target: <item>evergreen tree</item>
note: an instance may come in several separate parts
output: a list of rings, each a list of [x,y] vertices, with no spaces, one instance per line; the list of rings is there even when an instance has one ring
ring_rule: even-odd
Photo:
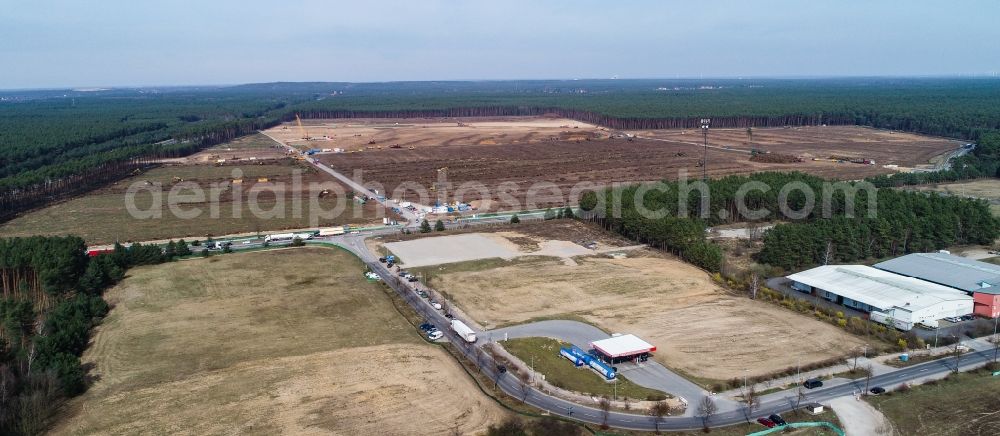
[[[166,260],[171,260],[177,256],[177,248],[176,243],[172,240],[170,240],[164,249],[163,256]]]
[[[191,250],[188,245],[184,239],[180,239],[176,246],[176,254],[179,256],[187,256],[192,254]]]
[[[436,231],[442,231],[447,230],[443,221],[439,219],[435,222],[434,229]]]
[[[511,224],[517,224],[521,221],[516,213],[511,216],[510,221]]]
[[[425,218],[421,223],[420,226],[420,232],[423,233],[427,233],[431,232],[431,227],[429,223]]]
[[[574,218],[574,213],[571,207],[567,206],[566,206],[563,211],[563,217],[571,219]]]

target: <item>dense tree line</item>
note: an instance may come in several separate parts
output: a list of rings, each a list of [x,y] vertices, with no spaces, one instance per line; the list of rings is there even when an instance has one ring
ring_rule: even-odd
[[[973,150],[969,153],[954,159],[951,168],[939,171],[898,173],[874,177],[867,179],[877,187],[896,187],[932,183],[941,183],[986,177],[1000,177],[1000,132],[992,131],[981,134]]]
[[[297,112],[306,118],[515,116],[553,114],[618,129],[696,128],[704,116],[712,119],[712,127],[770,127],[794,125],[851,124],[978,140],[984,133],[1000,129],[1000,82],[995,80],[957,79],[713,80],[629,80],[457,82],[408,82],[373,84],[324,83],[260,84],[221,88],[122,89],[97,92],[49,91],[0,92],[0,172],[0,220],[10,219],[15,213],[125,177],[151,159],[184,155],[293,119]],[[977,164],[975,152],[953,171],[934,176],[944,180],[995,174],[997,169]],[[877,183],[904,183],[902,175],[898,180]]]
[[[32,237],[26,238],[0,239],[0,283],[3,293],[0,303],[0,434],[36,434],[43,430],[46,420],[64,399],[82,393],[88,384],[79,357],[88,344],[90,330],[110,310],[101,295],[106,288],[122,280],[127,269],[134,266],[159,263],[170,259],[171,255],[191,252],[183,242],[171,243],[173,251],[167,254],[160,246],[135,244],[127,248],[117,245],[112,253],[87,258],[82,238],[74,237]]]
[[[665,182],[658,189],[646,189],[636,185],[586,194],[580,206],[589,211],[589,217],[607,228],[630,238],[674,253],[688,261],[709,271],[720,271],[723,255],[718,247],[706,241],[705,230],[708,225],[750,221],[788,221],[766,232],[758,261],[787,269],[793,269],[822,263],[847,262],[939,249],[955,244],[989,244],[1000,235],[1000,224],[992,215],[985,201],[887,189],[865,188],[864,184],[834,183],[803,173],[767,173],[733,176],[707,181],[704,190],[685,188],[685,182]],[[781,189],[795,184],[803,189],[790,190],[782,200]],[[740,195],[741,187],[758,185]],[[811,207],[806,191],[814,193]],[[797,214],[788,216],[783,209]],[[823,205],[824,194],[830,199]]]

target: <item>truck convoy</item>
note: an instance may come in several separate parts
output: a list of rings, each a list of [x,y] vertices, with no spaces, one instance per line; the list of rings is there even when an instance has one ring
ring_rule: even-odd
[[[470,343],[475,343],[477,339],[474,331],[461,321],[454,318],[451,322],[451,328],[460,336],[466,341]]]
[[[286,233],[282,234],[277,234],[269,235],[265,236],[264,241],[269,243],[272,242],[286,241],[290,241],[296,238],[304,241],[313,239],[314,235],[313,233]]]

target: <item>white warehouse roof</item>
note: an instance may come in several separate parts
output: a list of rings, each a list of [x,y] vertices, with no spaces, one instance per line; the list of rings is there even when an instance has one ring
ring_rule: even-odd
[[[791,280],[830,292],[874,307],[884,311],[896,307],[914,312],[950,301],[967,301],[971,303],[972,298],[965,293],[952,288],[911,277],[904,276],[863,265],[825,265],[787,276]]]
[[[648,352],[656,351],[656,347],[631,334],[615,336],[610,338],[592,342],[591,346],[609,357],[615,357],[628,356]]]

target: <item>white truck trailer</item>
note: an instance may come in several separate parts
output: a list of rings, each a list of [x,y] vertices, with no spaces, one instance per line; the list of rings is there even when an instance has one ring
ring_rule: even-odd
[[[314,235],[311,233],[284,233],[282,234],[274,234],[265,236],[264,241],[268,242],[289,241],[298,238],[303,241],[312,239]]]
[[[451,322],[451,328],[457,333],[466,341],[470,343],[475,343],[477,339],[474,331],[460,320],[454,319]]]

